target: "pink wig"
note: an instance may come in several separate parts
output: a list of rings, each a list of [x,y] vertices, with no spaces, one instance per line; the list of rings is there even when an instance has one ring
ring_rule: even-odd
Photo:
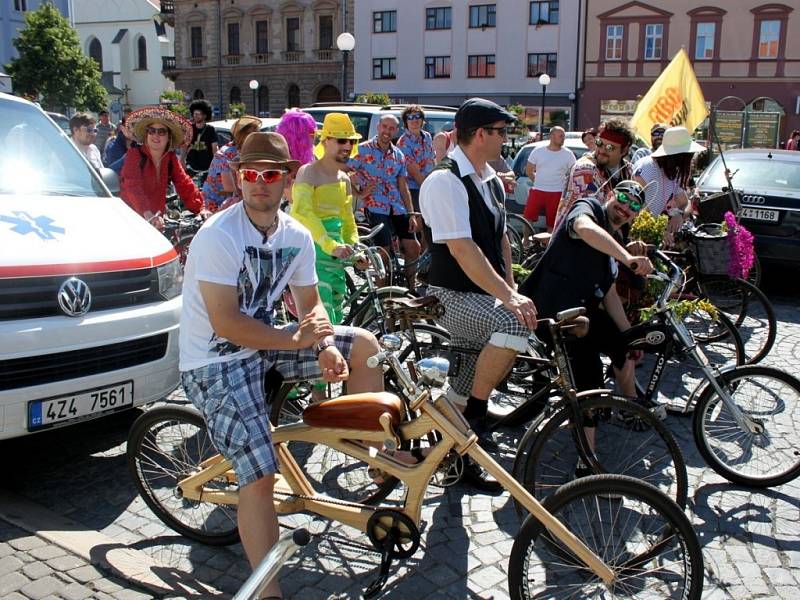
[[[295,108],[286,110],[275,129],[279,133],[286,139],[291,157],[295,160],[299,160],[302,165],[313,161],[313,139],[310,135],[316,131],[316,122],[311,115]]]

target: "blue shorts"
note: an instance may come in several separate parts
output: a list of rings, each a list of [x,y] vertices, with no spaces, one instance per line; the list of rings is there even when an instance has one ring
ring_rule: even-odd
[[[269,421],[270,406],[266,402],[264,390],[265,375],[273,367],[288,381],[316,380],[321,377],[317,356],[312,348],[298,350],[268,350],[257,352],[247,358],[212,364],[182,373],[182,383],[187,396],[202,413],[216,449],[233,464],[240,487],[278,471],[278,463],[272,442]],[[347,361],[350,357],[356,331],[351,327],[335,326],[335,344]]]

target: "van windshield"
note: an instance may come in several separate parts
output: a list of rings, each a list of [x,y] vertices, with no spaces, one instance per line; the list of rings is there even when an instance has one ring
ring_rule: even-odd
[[[108,197],[109,193],[66,135],[36,107],[25,103],[0,99],[0,196],[26,194]]]

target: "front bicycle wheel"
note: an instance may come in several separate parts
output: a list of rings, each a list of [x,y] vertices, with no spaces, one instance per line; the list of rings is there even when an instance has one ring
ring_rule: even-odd
[[[678,506],[653,487],[629,477],[614,475],[591,476],[568,484],[544,501],[544,507],[608,566],[617,575],[610,588],[562,542],[531,515],[525,521],[513,544],[508,571],[509,592],[513,600],[593,598],[655,598],[700,599],[703,586],[703,556],[697,537],[688,519]]]
[[[759,366],[744,366],[721,374],[718,380],[736,410],[709,384],[700,395],[694,417],[694,437],[699,450],[710,466],[718,473],[734,483],[763,488],[780,485],[800,476],[800,381],[788,374],[775,368]],[[744,422],[741,426],[733,412],[737,410],[741,412]]]
[[[682,507],[687,504],[688,480],[685,462],[677,442],[663,422],[642,406],[626,398],[601,392],[579,398],[581,412],[587,420],[590,415],[596,424],[594,431],[594,454],[604,473],[626,475],[649,483],[664,493]],[[540,501],[551,495],[561,486],[575,478],[580,456],[578,448],[572,407],[564,405],[547,420],[533,439],[522,470],[524,486]]]
[[[169,527],[184,536],[207,545],[230,545],[239,542],[236,506],[193,501],[183,498],[177,484],[185,478],[200,471],[202,463],[218,454],[212,442],[201,414],[193,408],[182,406],[164,406],[148,410],[133,423],[127,442],[127,458],[129,471],[142,498],[158,518]],[[238,491],[238,484],[224,477],[205,483],[206,487],[218,490]]]

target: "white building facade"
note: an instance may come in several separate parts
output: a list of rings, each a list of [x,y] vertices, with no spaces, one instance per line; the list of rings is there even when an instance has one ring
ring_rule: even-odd
[[[75,24],[84,52],[100,64],[103,75],[102,80],[109,92],[109,102],[114,118],[118,118],[121,111],[129,111],[145,105],[158,103],[162,91],[174,89],[174,83],[162,74],[162,57],[174,57],[174,33],[172,27],[161,22],[159,0],[72,0]]]
[[[466,98],[473,96],[487,97],[503,105],[520,104],[526,107],[525,120],[535,128],[542,103],[542,87],[539,82],[539,74],[546,73],[552,78],[545,91],[545,126],[556,124],[570,125],[580,64],[586,0],[499,0],[493,3],[482,0],[407,0],[400,5],[396,0],[356,0],[355,23],[355,93],[386,92],[395,101],[414,101],[427,104],[457,105]]]

